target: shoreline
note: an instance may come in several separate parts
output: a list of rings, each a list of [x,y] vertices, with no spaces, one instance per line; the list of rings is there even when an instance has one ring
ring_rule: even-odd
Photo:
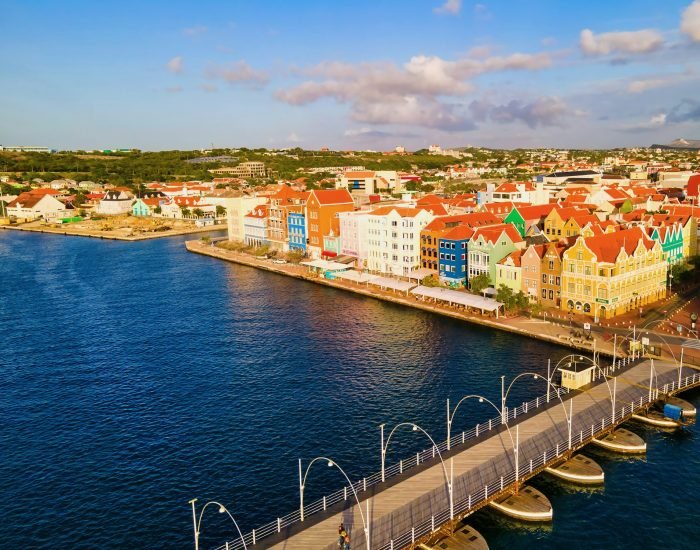
[[[70,229],[70,225],[67,225],[65,229],[62,227],[26,227],[20,226],[0,225],[0,229],[60,235],[124,241],[140,241],[161,238],[193,234],[217,231],[224,231],[228,227],[224,224],[218,224],[213,226],[156,232],[143,233],[138,235],[130,236],[114,234],[108,234],[103,232],[92,230]]]
[[[475,316],[449,308],[408,298],[389,291],[371,290],[366,286],[361,286],[356,283],[335,281],[312,276],[301,266],[293,264],[272,264],[267,260],[260,259],[239,253],[223,249],[198,241],[185,241],[185,247],[190,252],[286,276],[388,302],[441,315],[462,321],[535,339],[575,350],[579,352],[593,353],[593,344],[571,342],[568,336],[548,334],[541,331],[530,330],[518,325],[534,323],[541,328],[557,331],[562,330],[559,326],[536,320],[519,317],[507,317],[504,321]],[[614,354],[610,343],[597,339],[595,351],[599,354],[612,358]]]

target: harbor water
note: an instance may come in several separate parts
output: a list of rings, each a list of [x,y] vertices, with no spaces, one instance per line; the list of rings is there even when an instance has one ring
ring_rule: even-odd
[[[523,371],[545,372],[548,357],[555,361],[569,352],[564,348],[290,278],[185,252],[183,236],[139,242],[121,242],[0,230],[0,488],[1,546],[7,548],[194,548],[190,498],[223,502],[246,532],[298,507],[298,458],[306,462],[319,455],[331,457],[355,480],[380,469],[380,423],[416,422],[437,440],[445,438],[445,398],[455,401],[467,394],[482,394],[496,402],[500,397],[500,375],[511,379]],[[693,489],[700,486],[700,428],[694,427],[671,434],[636,426],[632,428],[649,442],[646,457],[622,458],[586,448],[606,472],[604,488],[579,490],[542,477],[533,482],[554,504],[554,522],[549,526],[528,527],[485,511],[474,514],[473,523],[493,548],[647,548],[671,543],[674,548],[695,548],[700,534]],[[201,521],[203,549],[235,538],[235,529],[227,516],[210,507]],[[306,502],[340,488],[344,481],[336,469],[314,466],[307,482]],[[486,404],[470,402],[460,408],[452,433],[496,415]],[[430,444],[408,429],[393,442],[387,459],[392,462]],[[515,385],[509,405],[545,393],[541,382],[528,377]],[[685,397],[700,406],[700,393]]]

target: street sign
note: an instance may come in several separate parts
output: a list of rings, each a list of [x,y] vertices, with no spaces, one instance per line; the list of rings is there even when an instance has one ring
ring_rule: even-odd
[[[647,337],[642,337],[642,344],[645,346],[649,346],[650,342],[649,338]]]
[[[591,327],[590,323],[584,323],[584,329],[586,330],[590,330],[591,328]]]

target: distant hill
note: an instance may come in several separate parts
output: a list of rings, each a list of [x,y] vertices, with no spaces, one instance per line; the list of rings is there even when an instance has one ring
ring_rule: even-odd
[[[665,145],[657,144],[652,145],[651,148],[670,149],[681,149],[700,150],[700,140],[695,140],[679,138],[669,144]]]

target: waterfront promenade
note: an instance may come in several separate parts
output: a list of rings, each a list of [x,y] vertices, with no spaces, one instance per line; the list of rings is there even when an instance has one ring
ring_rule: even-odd
[[[249,255],[220,248],[201,241],[187,241],[185,244],[188,251],[255,268],[284,275],[390,302],[431,312],[476,324],[525,336],[568,347],[580,351],[590,353],[595,349],[596,353],[611,357],[615,354],[619,357],[622,351],[620,345],[615,351],[613,341],[597,337],[589,341],[571,338],[567,327],[554,323],[517,316],[501,316],[498,320],[494,317],[469,313],[463,309],[420,300],[409,294],[380,289],[348,281],[326,279],[309,272],[305,266],[290,264],[276,264],[271,261]]]
[[[258,539],[254,548],[273,548],[279,550],[332,549],[337,547],[337,527],[342,521],[351,535],[354,549],[367,549],[364,526],[369,527],[372,549],[402,548],[449,522],[469,515],[499,496],[514,491],[517,482],[521,484],[542,471],[546,466],[554,464],[630,418],[632,412],[646,409],[662,393],[676,393],[680,378],[683,389],[700,385],[700,373],[686,367],[680,373],[678,366],[669,362],[656,362],[652,368],[649,360],[615,372],[616,384],[611,376],[584,392],[577,392],[562,402],[554,396],[549,406],[515,418],[510,415],[507,427],[496,425],[471,444],[463,446],[453,444],[453,453],[445,452],[445,445],[440,445],[444,453],[426,469],[415,468],[415,474],[404,474],[396,484],[378,484],[364,491],[361,482],[355,484],[361,503],[358,507],[350,491],[343,510],[335,512],[318,512],[318,518],[308,517],[302,522],[297,521],[266,538]],[[238,540],[228,544],[231,549],[243,547]],[[254,541],[252,533],[248,533],[245,540],[249,545]],[[447,490],[452,485],[452,504]]]

